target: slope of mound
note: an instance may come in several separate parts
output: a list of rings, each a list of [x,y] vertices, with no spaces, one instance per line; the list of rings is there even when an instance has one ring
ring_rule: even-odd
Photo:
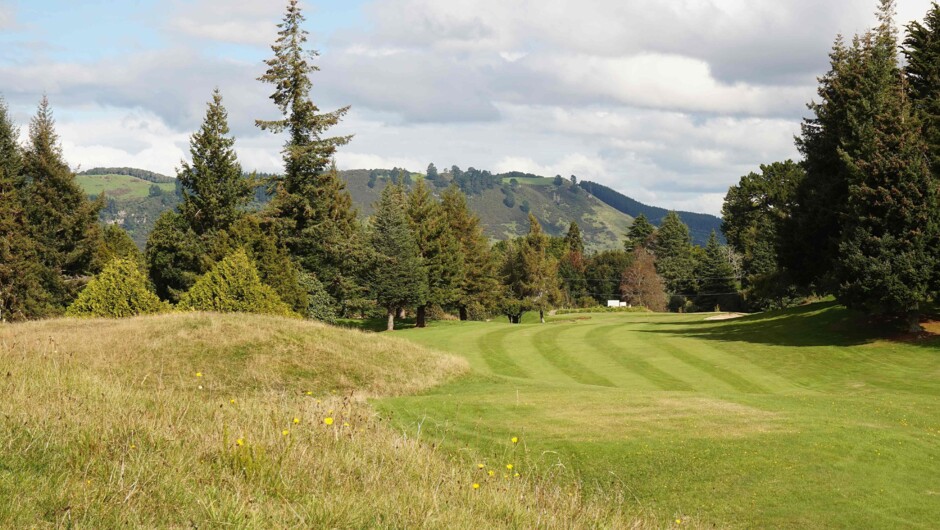
[[[289,528],[378,527],[473,528],[480,520],[493,527],[586,526],[595,520],[612,527],[620,524],[619,504],[582,500],[575,489],[529,476],[497,480],[421,440],[418,432],[398,432],[376,416],[362,397],[417,392],[467,371],[466,362],[399,339],[275,317],[189,313],[121,320],[60,320],[0,326],[0,500],[0,527],[174,528],[185,527]]]

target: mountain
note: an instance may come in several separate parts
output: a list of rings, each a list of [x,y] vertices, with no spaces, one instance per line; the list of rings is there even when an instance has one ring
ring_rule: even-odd
[[[344,180],[361,217],[370,215],[383,187],[399,175],[409,186],[419,179],[426,178],[437,194],[452,184],[457,184],[467,195],[469,205],[481,219],[486,234],[494,240],[524,235],[528,229],[527,215],[530,211],[539,219],[547,233],[558,236],[565,234],[571,221],[578,222],[587,249],[594,251],[621,247],[624,236],[636,215],[643,213],[656,225],[667,210],[641,204],[611,189],[592,182],[583,182],[577,185],[574,181],[557,177],[553,179],[517,172],[497,174],[471,168],[464,171],[455,168],[430,177],[396,168],[389,170],[349,170],[339,172]],[[139,247],[143,248],[156,219],[162,212],[176,207],[179,201],[174,179],[148,171],[132,168],[96,168],[79,174],[78,181],[89,195],[107,194],[108,204],[101,216],[103,222],[116,223],[127,229]],[[711,230],[720,228],[720,219],[709,215],[680,212],[680,216],[689,224],[696,244],[704,244]],[[258,207],[266,198],[259,188],[254,206]]]
[[[586,191],[617,210],[633,218],[643,215],[653,224],[658,226],[669,210],[663,208],[645,205],[606,186],[590,181],[582,181],[579,185]],[[724,242],[721,227],[722,220],[718,217],[706,214],[678,211],[677,213],[682,221],[689,227],[694,244],[704,246],[713,230]]]

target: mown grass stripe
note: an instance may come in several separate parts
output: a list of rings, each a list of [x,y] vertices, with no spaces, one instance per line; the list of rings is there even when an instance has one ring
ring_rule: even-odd
[[[609,334],[614,330],[623,326],[621,325],[604,325],[591,330],[586,336],[586,342],[599,352],[633,373],[643,378],[660,390],[675,391],[692,391],[693,389],[688,383],[658,368],[624,348],[616,344],[610,339]]]
[[[504,345],[504,338],[515,331],[514,327],[508,326],[507,327],[486,333],[477,339],[477,344],[480,351],[480,355],[491,371],[495,374],[523,378],[529,378],[529,376],[521,367],[510,358]]]
[[[770,393],[766,388],[731,371],[705,360],[681,347],[672,340],[668,339],[654,339],[650,342],[658,349],[670,355],[676,359],[707,374],[716,379],[741,392],[747,393],[766,394]]]
[[[617,387],[613,382],[593,371],[570,355],[564,352],[558,344],[558,336],[572,326],[561,324],[553,324],[537,331],[532,337],[532,342],[541,357],[573,380],[581,384],[612,387]]]

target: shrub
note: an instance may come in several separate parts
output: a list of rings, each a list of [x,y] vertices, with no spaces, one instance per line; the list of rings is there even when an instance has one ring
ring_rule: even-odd
[[[68,309],[65,315],[75,317],[94,317],[117,318],[159,313],[168,311],[172,308],[148,289],[147,281],[140,269],[137,260],[116,258],[109,262],[102,272],[88,283]]]
[[[333,300],[321,282],[313,274],[303,274],[301,282],[307,293],[307,298],[306,317],[312,319],[331,324],[335,323],[337,316]]]
[[[201,311],[258,313],[288,316],[295,316],[288,305],[283,302],[272,288],[262,283],[256,268],[247,255],[245,251],[240,249],[234,252],[218,263],[207,273],[198,279],[191,289],[181,297],[179,307],[183,309]]]

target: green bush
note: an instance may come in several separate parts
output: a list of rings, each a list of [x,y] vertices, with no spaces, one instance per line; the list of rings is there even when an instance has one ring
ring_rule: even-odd
[[[171,309],[170,305],[160,300],[148,287],[147,281],[140,269],[138,261],[131,259],[116,258],[111,260],[101,273],[90,281],[67,310],[66,315],[74,317],[95,317],[118,318],[165,312]]]
[[[333,300],[321,282],[314,276],[310,274],[303,274],[301,284],[305,289],[307,293],[307,300],[306,317],[315,320],[332,324],[336,322],[337,316]]]
[[[234,252],[218,263],[207,273],[198,279],[191,289],[180,298],[179,309],[202,311],[255,313],[295,316],[288,305],[283,302],[272,288],[262,283],[256,268],[247,255],[245,251],[240,249]]]

